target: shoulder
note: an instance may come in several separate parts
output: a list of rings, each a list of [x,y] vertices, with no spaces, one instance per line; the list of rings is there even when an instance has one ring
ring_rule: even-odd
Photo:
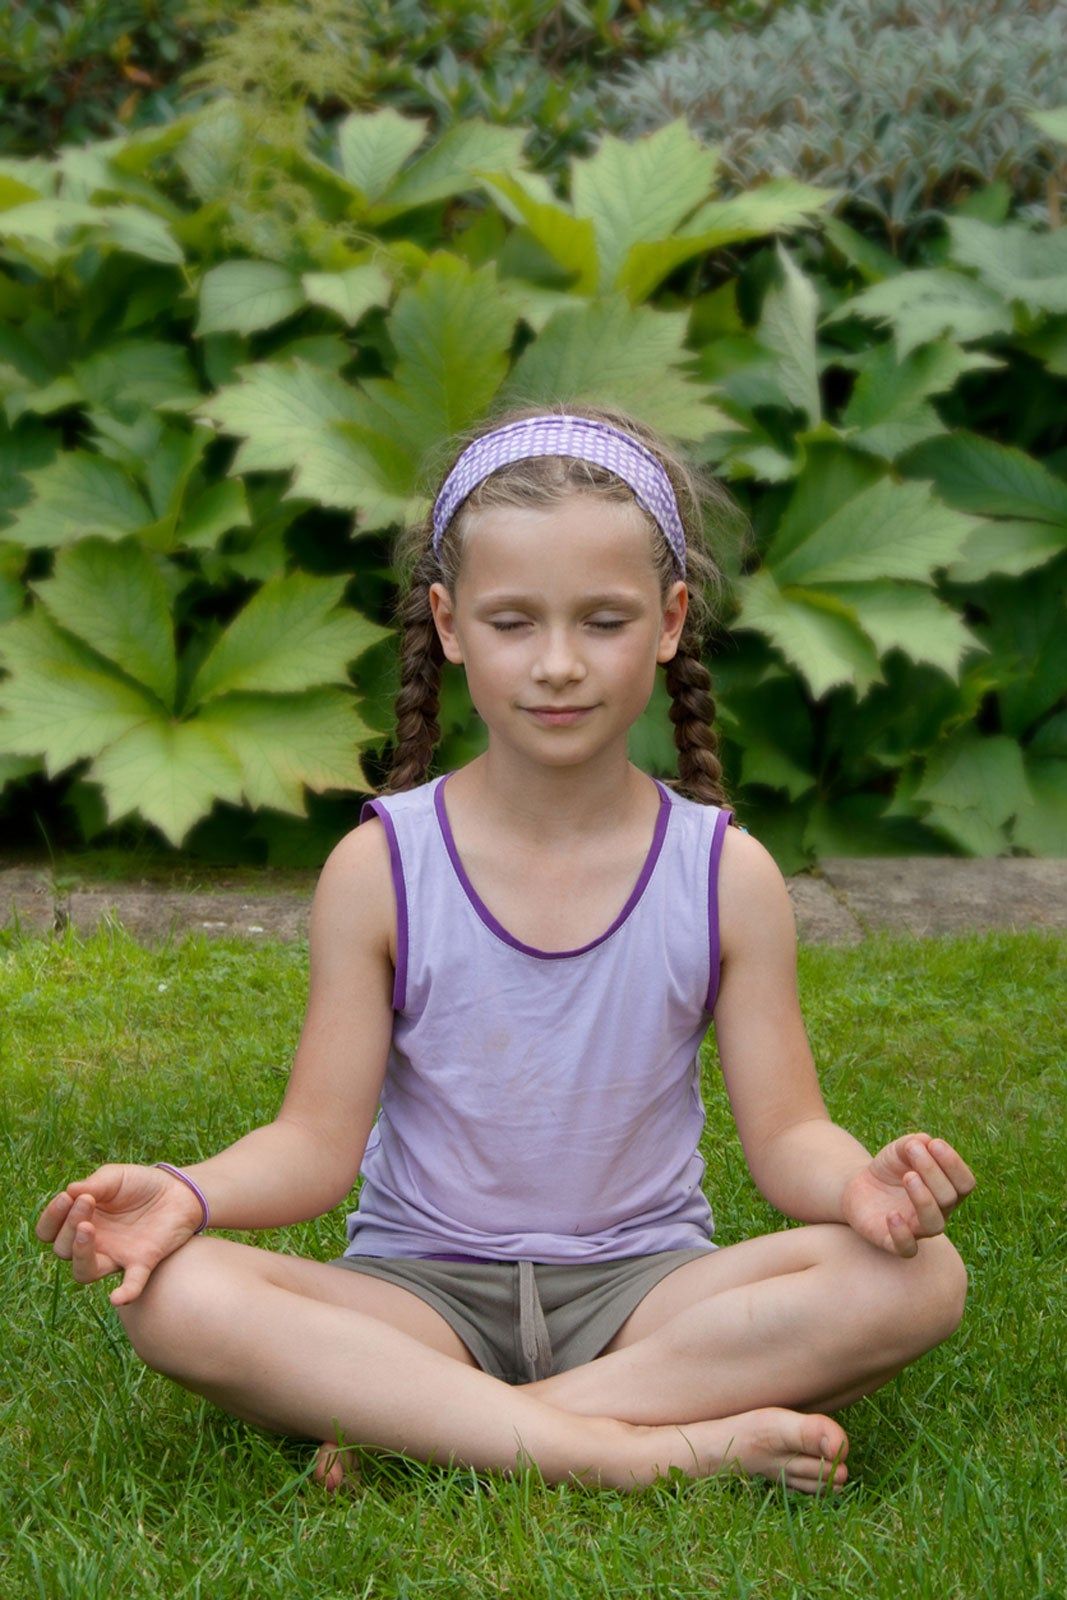
[[[396,914],[389,843],[385,827],[380,818],[372,814],[362,823],[343,836],[332,849],[320,872],[312,909],[312,919],[344,936],[357,924],[363,937],[370,931],[373,942],[378,943],[395,959]]]
[[[795,943],[795,920],[786,880],[770,852],[753,836],[732,825],[725,829],[719,867],[718,890],[721,948],[724,961],[745,953],[766,953],[772,948]]]

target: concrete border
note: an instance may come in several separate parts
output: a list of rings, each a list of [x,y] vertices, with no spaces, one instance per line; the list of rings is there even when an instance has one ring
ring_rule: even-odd
[[[816,872],[786,879],[802,943],[856,944],[880,929],[921,938],[995,929],[1067,929],[1067,859],[1002,858],[986,860],[945,857],[899,858],[826,858]],[[285,887],[271,887],[272,874],[266,869],[259,880],[244,871],[236,883],[223,871],[205,873],[211,887],[79,881],[79,885],[56,894],[48,867],[0,867],[0,927],[44,936],[70,924],[84,936],[110,916],[139,941],[150,945],[192,934],[292,941],[307,937],[308,916],[318,872],[286,872],[277,878]]]

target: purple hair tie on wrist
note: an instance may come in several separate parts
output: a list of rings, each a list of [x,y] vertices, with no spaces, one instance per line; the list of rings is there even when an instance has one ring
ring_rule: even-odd
[[[677,570],[685,577],[686,539],[674,489],[662,464],[649,448],[629,434],[602,422],[569,415],[550,414],[518,420],[480,436],[462,452],[441,488],[433,508],[433,551],[439,557],[440,543],[445,530],[462,501],[484,480],[501,466],[525,458],[559,455],[583,459],[608,468],[630,486],[642,508],[654,518],[670,545]]]
[[[206,1197],[203,1192],[193,1179],[176,1167],[166,1162],[155,1162],[155,1166],[167,1171],[185,1183],[196,1195],[202,1207],[203,1217],[199,1227],[194,1230],[194,1236],[201,1233],[209,1226],[210,1218],[209,1206]]]

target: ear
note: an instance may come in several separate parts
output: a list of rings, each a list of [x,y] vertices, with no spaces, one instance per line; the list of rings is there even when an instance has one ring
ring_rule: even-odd
[[[432,615],[446,659],[456,664],[463,664],[462,650],[455,628],[455,609],[453,600],[444,584],[435,581],[428,588],[428,599]]]
[[[688,590],[684,580],[678,580],[669,591],[665,602],[656,659],[658,663],[664,663],[672,659],[677,653],[681,633],[683,629],[688,609]]]

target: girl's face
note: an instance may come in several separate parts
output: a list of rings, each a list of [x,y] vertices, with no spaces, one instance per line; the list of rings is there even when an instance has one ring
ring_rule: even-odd
[[[446,659],[464,666],[472,702],[492,735],[543,763],[568,766],[615,740],[621,741],[647,705],[653,691],[656,665],[674,657],[687,610],[687,590],[681,578],[672,585],[662,606],[645,526],[634,509],[578,494],[563,505],[547,510],[495,508],[472,515],[465,537],[462,575],[454,598],[441,582],[430,585],[429,600]],[[535,708],[585,708],[576,721],[556,724],[533,714]]]

